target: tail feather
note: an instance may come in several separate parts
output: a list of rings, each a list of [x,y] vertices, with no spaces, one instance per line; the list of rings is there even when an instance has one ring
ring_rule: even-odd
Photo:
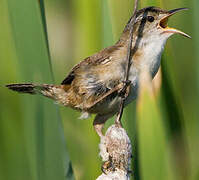
[[[35,88],[36,86],[32,84],[10,84],[5,86],[11,90],[16,91],[22,93],[36,94],[37,92],[36,93]]]
[[[57,87],[53,85],[43,84],[39,85],[33,84],[29,83],[31,84],[9,84],[5,86],[11,90],[16,91],[20,93],[38,94],[43,94],[44,96],[44,92],[48,92],[49,91],[54,87]]]
[[[64,86],[66,85],[59,85],[41,84],[40,85],[34,84],[10,84],[5,86],[11,90],[16,91],[20,93],[36,94],[40,94],[47,97],[52,99],[56,101],[61,104],[67,105],[67,87]]]

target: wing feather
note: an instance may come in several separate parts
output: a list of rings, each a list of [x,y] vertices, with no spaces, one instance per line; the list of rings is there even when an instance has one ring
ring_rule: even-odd
[[[69,93],[70,93],[69,97],[69,101],[71,101],[71,107],[75,107],[83,110],[86,109],[90,108],[94,105],[102,100],[111,94],[111,89],[117,86],[120,82],[119,83],[120,78],[115,78],[111,75],[110,77],[110,73],[114,70],[110,70],[111,64],[110,66],[110,61],[115,59],[112,59],[112,54],[120,48],[119,46],[112,46],[108,48],[107,48],[96,54],[85,59],[75,66],[74,66],[72,70],[68,75],[62,82],[61,84],[64,85],[70,85],[71,87],[68,92]],[[102,79],[101,74],[107,75],[107,78],[103,78]]]

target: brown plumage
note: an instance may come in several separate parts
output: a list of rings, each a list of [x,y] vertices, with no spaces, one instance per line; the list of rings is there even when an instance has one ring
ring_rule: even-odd
[[[6,85],[9,89],[23,93],[36,94],[40,94],[50,98],[65,106],[71,107],[71,108],[82,111],[84,116],[90,113],[97,114],[94,122],[94,126],[98,134],[102,137],[102,128],[106,120],[115,114],[118,110],[121,99],[120,92],[123,87],[123,81],[127,63],[126,60],[127,49],[129,37],[129,28],[131,25],[131,21],[129,20],[118,42],[113,46],[106,48],[95,54],[85,59],[75,66],[68,75],[62,82],[60,85],[53,85],[43,84],[39,85],[33,84],[14,84]],[[188,37],[189,36],[180,31],[172,29],[172,32],[167,26],[167,21],[169,16],[182,9],[176,9],[171,11],[167,11],[154,7],[148,7],[137,12],[133,36],[133,42],[132,46],[133,55],[131,60],[131,64],[129,76],[131,83],[128,89],[129,94],[125,102],[125,106],[137,97],[138,82],[141,69],[148,68],[152,77],[154,77],[160,65],[161,55],[166,41],[172,34],[177,33],[183,34],[183,35]]]
[[[126,52],[126,48],[119,44],[114,45],[116,46],[109,47],[94,55],[85,59],[75,66],[68,75],[62,82],[61,85],[35,84],[10,84],[6,86],[10,89],[22,93],[36,94],[40,94],[52,99],[59,103],[72,108],[83,112],[83,118],[89,114],[92,113],[98,114],[95,119],[94,124],[102,124],[111,116],[113,116],[116,111],[115,106],[109,109],[107,105],[111,100],[117,96],[119,91],[122,87],[122,81],[120,73],[116,73],[113,75],[113,71],[122,72],[123,65],[122,67],[119,61],[116,61],[121,57],[125,58]]]

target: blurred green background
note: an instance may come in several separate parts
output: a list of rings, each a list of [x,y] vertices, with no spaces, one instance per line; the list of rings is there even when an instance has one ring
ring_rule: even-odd
[[[84,58],[117,41],[126,23],[131,15],[133,7],[133,0],[40,0],[0,0],[0,180],[42,180],[69,179],[85,180],[96,179],[101,172],[100,168],[101,164],[98,147],[99,140],[92,126],[93,117],[86,121],[77,119],[81,114],[68,108],[58,106],[50,100],[43,97],[18,94],[7,90],[4,86],[6,84],[20,82],[51,83],[59,84],[74,65]],[[140,8],[147,6],[158,6],[164,9],[171,9],[181,7],[189,7],[189,11],[179,13],[171,18],[169,24],[188,33],[192,36],[192,40],[186,39],[180,35],[176,35],[169,39],[163,56],[161,76],[157,81],[162,86],[157,91],[155,97],[151,98],[150,94],[146,93],[139,99],[138,109],[135,101],[125,109],[123,120],[124,126],[127,130],[133,145],[133,157],[132,164],[133,174],[132,179],[163,180],[199,180],[199,161],[198,157],[199,147],[199,37],[199,25],[198,20],[199,0],[140,0]],[[107,123],[106,127],[112,123],[113,119]]]

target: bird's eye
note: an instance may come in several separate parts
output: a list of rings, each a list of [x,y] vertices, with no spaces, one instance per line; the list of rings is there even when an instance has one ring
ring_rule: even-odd
[[[153,22],[154,21],[154,17],[152,16],[148,16],[147,19],[149,22]]]

